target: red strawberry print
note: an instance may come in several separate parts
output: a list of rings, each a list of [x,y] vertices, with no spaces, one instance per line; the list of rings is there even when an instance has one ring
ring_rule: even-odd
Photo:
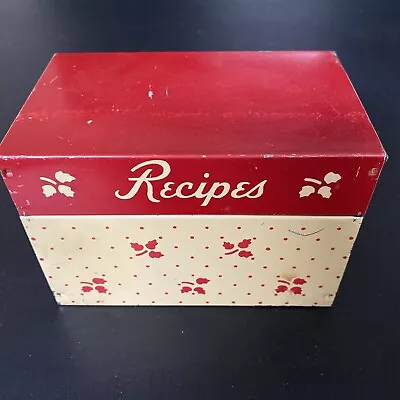
[[[289,290],[293,293],[297,295],[302,294],[302,288],[298,286],[294,286],[296,287],[293,287]]]
[[[223,246],[226,250],[230,250],[234,248],[236,246],[233,244],[228,242],[224,242],[223,245]]]
[[[210,280],[206,278],[197,278],[196,281],[197,284],[201,285],[204,284],[208,284],[206,283],[210,282]]]
[[[279,279],[277,283],[281,283],[276,287],[275,292],[278,293],[276,294],[285,292],[289,290],[292,294],[296,295],[300,295],[304,292],[303,291],[302,287],[296,285],[303,285],[307,283],[306,279],[300,278],[295,278],[292,280],[287,280]]]
[[[144,246],[147,248],[151,250],[154,250],[155,248],[158,244],[157,239],[156,241],[155,239],[150,241]]]
[[[102,278],[93,278],[92,281],[94,284],[102,284],[106,283],[106,280]]]
[[[252,241],[251,239],[243,239],[236,245],[229,242],[223,242],[223,246],[225,250],[225,255],[231,255],[237,253],[239,257],[246,258],[253,257],[253,254],[251,251],[247,250],[243,250],[241,249],[246,249],[251,245]]]
[[[103,286],[95,286],[95,288],[98,292],[99,293],[106,293],[107,291],[107,289]]]
[[[161,252],[150,251],[149,253],[149,257],[152,258],[160,258],[164,256]]]
[[[247,248],[251,243],[251,239],[246,239],[242,240],[242,241],[238,243],[238,247],[241,248]]]
[[[131,247],[135,250],[136,254],[136,256],[142,256],[146,254],[151,258],[160,258],[165,255],[158,251],[154,251],[158,244],[158,240],[154,239],[149,241],[143,246],[142,244],[138,243],[130,243]]]
[[[242,257],[247,258],[253,256],[252,252],[251,251],[247,251],[243,250],[238,253],[239,257]]]
[[[178,285],[186,285],[181,287],[181,293],[187,293],[192,292],[192,294],[200,294],[205,295],[206,293],[205,289],[201,286],[197,286],[193,288],[191,286],[196,286],[195,285],[195,283],[190,281],[183,281]],[[205,285],[209,283],[210,281],[209,279],[200,277],[195,280],[195,281],[197,285]],[[190,286],[186,286],[188,285],[192,285]]]
[[[284,292],[288,290],[288,287],[283,285],[280,285],[275,289],[276,293],[280,293]]]
[[[79,282],[84,285],[81,289],[82,289],[83,293],[88,293],[92,291],[93,291],[93,287],[99,293],[107,293],[107,288],[103,285],[107,282],[105,279],[101,278],[94,278],[89,282]]]

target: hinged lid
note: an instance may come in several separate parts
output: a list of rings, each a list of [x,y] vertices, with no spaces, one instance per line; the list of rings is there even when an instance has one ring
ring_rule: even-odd
[[[53,57],[0,146],[0,164],[11,194],[21,214],[268,214],[349,215],[364,214],[385,158],[384,150],[357,96],[336,55],[331,52],[183,52],[179,53],[128,53],[58,54]]]

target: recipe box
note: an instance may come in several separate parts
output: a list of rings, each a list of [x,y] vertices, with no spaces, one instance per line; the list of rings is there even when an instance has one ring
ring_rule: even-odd
[[[353,245],[386,157],[384,150],[362,105],[335,52],[200,52],[55,54],[0,145],[0,165],[3,177],[34,251],[58,303],[65,305],[265,305],[330,306],[335,297]]]

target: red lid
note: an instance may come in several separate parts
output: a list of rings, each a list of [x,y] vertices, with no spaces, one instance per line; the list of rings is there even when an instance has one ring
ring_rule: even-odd
[[[128,53],[58,54],[54,56],[0,146],[0,165],[2,169],[10,169],[13,178],[7,179],[7,184],[20,212],[26,214],[176,214],[180,213],[305,214],[349,215],[365,212],[385,157],[383,148],[351,84],[335,54],[331,52],[183,52],[179,53]],[[166,161],[171,170],[167,178],[142,184],[137,193],[127,201],[116,196],[116,190],[128,192],[133,183],[131,169],[148,160],[154,174],[163,170],[154,160]],[[192,183],[178,193],[171,191],[157,203],[150,200],[146,188],[152,186],[154,192],[162,190],[167,181],[173,181],[175,187],[184,182]],[[207,188],[193,195],[203,180],[211,187],[215,182],[228,182],[230,186],[227,194],[222,184],[206,206],[200,201]],[[231,194],[239,182],[250,182],[237,196]],[[59,185],[69,187],[76,194],[58,192]],[[258,185],[265,180],[261,196],[255,197]],[[330,185],[332,197],[322,188]],[[93,198],[105,199],[99,205]],[[138,168],[136,178],[145,170]],[[309,187],[300,195],[303,186]]]

